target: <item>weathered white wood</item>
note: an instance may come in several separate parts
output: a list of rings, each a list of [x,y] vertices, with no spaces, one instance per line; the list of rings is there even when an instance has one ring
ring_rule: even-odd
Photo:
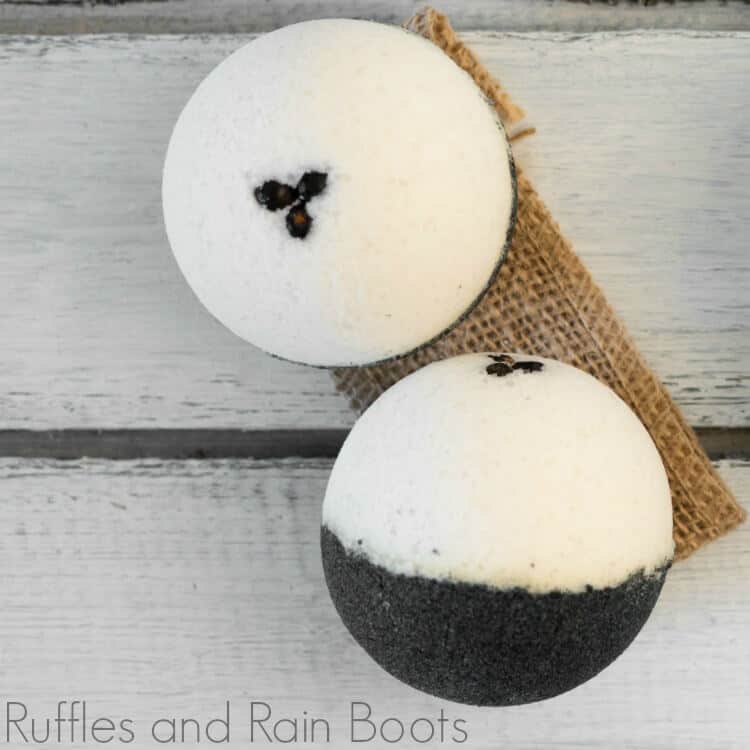
[[[648,34],[587,37],[539,36],[532,45],[536,69],[531,68],[523,40],[470,36],[471,45],[527,110],[540,133],[517,146],[519,162],[527,167],[544,199],[630,329],[642,351],[694,423],[740,425],[750,421],[750,257],[744,229],[750,216],[750,114],[740,94],[750,73],[749,34],[725,38],[719,80],[713,41],[705,36]]]
[[[343,398],[335,394],[326,373],[271,360],[226,332],[201,309],[181,278],[170,255],[162,225],[159,190],[161,163],[173,121],[198,80],[247,37],[0,38],[0,244],[4,257],[0,269],[0,343],[0,427],[139,426],[305,427],[349,425],[354,418]],[[639,33],[584,36],[470,34],[468,40],[527,110],[540,132],[517,147],[518,157],[631,329],[638,343],[695,424],[746,425],[750,420],[750,268],[744,231],[750,203],[750,113],[741,94],[750,72],[749,34]]]
[[[368,700],[378,717],[437,717],[441,706],[449,717],[467,720],[471,748],[535,750],[548,747],[669,749],[746,748],[747,737],[746,697],[750,682],[750,653],[746,645],[750,617],[750,526],[745,526],[674,567],[652,618],[630,649],[595,680],[558,699],[520,708],[477,710],[430,699],[398,683],[372,664],[341,626],[325,592],[317,545],[319,509],[330,464],[326,462],[35,462],[0,460],[0,561],[3,615],[0,619],[0,701],[25,701],[31,715],[54,716],[57,700],[88,700],[88,713],[136,719],[137,749],[156,746],[148,737],[148,723],[163,715],[209,719],[232,700],[232,746],[246,746],[249,699],[269,701],[278,716],[309,714],[330,717],[333,733],[329,747],[344,748],[349,700]],[[750,508],[750,464],[724,462],[719,469],[746,506]]]
[[[280,25],[313,18],[342,16],[371,18],[391,23],[399,23],[424,3],[413,0],[317,0],[302,2],[295,0],[170,0],[163,2],[122,2],[114,4],[100,1],[72,0],[61,5],[58,0],[25,0],[21,6],[10,0],[0,0],[0,33],[37,33],[56,34],[113,32],[156,33],[255,32],[270,30]],[[433,3],[449,15],[458,28],[513,31],[546,30],[563,30],[584,31],[648,28],[735,30],[750,28],[750,12],[745,3],[708,0],[701,2],[663,2],[649,7],[629,1],[584,3],[565,0],[458,0],[443,0]]]

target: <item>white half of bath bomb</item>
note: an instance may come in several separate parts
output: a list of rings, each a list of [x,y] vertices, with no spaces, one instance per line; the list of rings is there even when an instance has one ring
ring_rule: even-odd
[[[652,572],[673,556],[671,498],[667,478],[657,450],[641,422],[616,394],[588,374],[557,361],[513,354],[518,360],[543,362],[541,372],[515,372],[498,378],[485,370],[493,362],[487,354],[472,354],[433,363],[392,386],[364,413],[346,440],[330,477],[323,509],[323,522],[347,548],[396,573],[506,587],[520,586],[534,592],[569,591],[620,584],[639,569]]]
[[[327,20],[296,24],[255,39],[226,59],[201,83],[176,122],[163,169],[163,207],[170,244],[186,280],[209,311],[237,335],[278,356],[319,366],[370,363],[410,351],[452,326],[480,296],[500,262],[512,216],[515,194],[507,140],[494,112],[470,77],[429,41],[398,28],[363,21]],[[295,240],[285,229],[285,210],[271,212],[257,204],[252,191],[271,178],[294,186],[305,171],[327,172],[327,190],[307,205],[314,222],[308,237]]]

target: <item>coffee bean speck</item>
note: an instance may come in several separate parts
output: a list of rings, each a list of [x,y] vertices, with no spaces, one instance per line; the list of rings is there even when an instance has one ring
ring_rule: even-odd
[[[254,190],[254,195],[258,203],[271,211],[276,211],[287,207],[293,204],[298,198],[298,193],[297,189],[291,186],[280,182],[276,180],[268,180]]]
[[[310,171],[305,173],[299,181],[296,189],[300,197],[303,201],[308,201],[322,193],[325,189],[327,185],[328,177],[327,173],[315,171]]]
[[[494,362],[486,367],[487,374],[499,377],[505,376],[515,371],[519,371],[523,373],[529,373],[538,372],[543,369],[543,363],[535,361],[516,361],[509,355],[503,354],[501,355],[488,355]]]
[[[503,362],[494,362],[493,364],[489,365],[486,369],[487,374],[494,375],[499,377],[507,375],[512,372],[512,366]]]
[[[502,354],[500,355],[489,355],[492,360],[499,363],[504,363],[510,365],[514,364],[514,358],[507,354]]]
[[[287,214],[286,225],[290,235],[295,238],[302,239],[307,236],[312,226],[313,218],[308,214],[305,203],[303,203],[293,206]]]
[[[543,368],[543,363],[538,362],[534,361],[520,361],[514,363],[512,367],[513,371],[518,370],[527,373],[540,372]]]

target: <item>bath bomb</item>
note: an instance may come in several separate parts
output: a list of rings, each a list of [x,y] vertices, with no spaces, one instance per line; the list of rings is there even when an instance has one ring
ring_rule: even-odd
[[[331,474],[324,501],[321,538],[325,576],[333,602],[350,633],[383,668],[406,683],[441,698],[477,705],[512,705],[547,699],[577,686],[604,669],[632,642],[654,607],[673,556],[671,498],[667,478],[657,450],[641,422],[614,392],[581,370],[550,359],[512,354],[471,354],[432,363],[391,387],[359,419],[345,442]]]
[[[496,274],[508,246],[515,214],[515,177],[507,138],[494,110],[471,78],[432,43],[400,28],[365,21],[323,20],[292,25],[253,40],[226,59],[199,85],[177,120],[167,151],[163,177],[163,210],[170,245],[186,280],[207,309],[238,336],[279,357],[318,366],[358,365],[387,359],[417,349],[455,324],[473,307]]]

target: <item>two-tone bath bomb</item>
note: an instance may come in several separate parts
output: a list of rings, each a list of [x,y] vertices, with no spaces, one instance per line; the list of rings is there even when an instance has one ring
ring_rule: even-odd
[[[336,608],[353,637],[388,672],[412,686],[445,699],[480,705],[512,705],[545,699],[580,685],[610,664],[634,639],[655,605],[673,555],[670,488],[658,451],[639,420],[616,394],[588,374],[557,361],[519,355],[474,354],[432,363],[387,390],[361,417],[346,440],[330,477],[323,508],[322,553],[327,585]]]
[[[455,324],[477,302],[503,261],[514,219],[515,178],[507,139],[494,111],[471,78],[432,43],[403,29],[364,21],[326,20],[296,24],[257,38],[224,60],[198,87],[180,115],[170,140],[163,175],[163,214],[172,250],[186,279],[206,308],[238,336],[280,357],[309,364],[329,366],[370,363],[406,353],[421,346]]]

